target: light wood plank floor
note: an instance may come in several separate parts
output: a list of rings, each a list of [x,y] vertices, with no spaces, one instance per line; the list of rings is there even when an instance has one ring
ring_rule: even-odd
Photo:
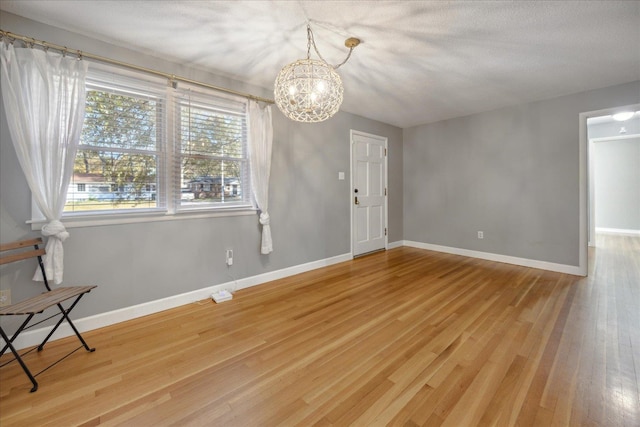
[[[562,425],[589,426],[640,426],[640,238],[600,235],[597,249],[590,254],[590,276],[585,278],[410,248],[399,248],[237,292],[233,300],[219,305],[203,301],[84,334],[89,343],[97,348],[96,353],[79,352],[38,377],[41,389],[31,395],[29,382],[16,363],[0,369],[0,426],[83,425],[182,426],[443,425],[541,426]],[[76,344],[68,337],[49,344],[42,353],[29,355],[26,360],[35,370]]]

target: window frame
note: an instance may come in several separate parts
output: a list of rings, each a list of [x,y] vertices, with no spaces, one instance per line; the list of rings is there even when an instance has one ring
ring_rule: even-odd
[[[212,210],[225,210],[244,209],[257,210],[251,186],[249,147],[249,131],[248,100],[245,98],[191,85],[185,84],[175,90],[173,120],[174,131],[173,142],[173,154],[174,182],[182,175],[181,165],[184,158],[194,156],[224,162],[241,162],[241,177],[234,177],[241,179],[241,199],[235,202],[210,202],[199,206],[194,204],[190,205],[183,205],[181,198],[182,186],[177,184],[172,185],[175,212],[179,213]],[[182,122],[181,109],[184,105],[199,110],[208,110],[220,115],[244,116],[244,120],[241,125],[244,129],[244,139],[242,143],[242,156],[238,157],[212,154],[187,154],[182,151],[183,146],[181,126]],[[224,199],[225,178],[224,174],[220,177],[220,184],[222,188],[222,198]],[[234,110],[233,104],[242,106],[242,111]]]
[[[60,220],[68,228],[120,224],[139,223],[197,218],[255,215],[257,209],[251,188],[250,161],[248,143],[249,133],[248,100],[243,97],[219,92],[212,89],[195,85],[184,85],[186,88],[177,88],[165,79],[149,75],[140,71],[134,71],[111,65],[94,62],[90,62],[87,78],[87,87],[97,78],[93,75],[112,74],[115,80],[121,78],[130,81],[146,82],[157,87],[161,84],[164,89],[165,103],[160,133],[155,151],[138,150],[147,153],[157,153],[156,182],[157,206],[151,208],[94,210],[78,212],[64,211]],[[174,179],[176,168],[180,169],[180,144],[176,131],[180,126],[178,106],[179,91],[186,89],[196,91],[199,97],[218,99],[228,99],[232,102],[244,103],[245,127],[243,146],[245,167],[246,171],[243,175],[242,192],[246,194],[240,203],[212,203],[195,206],[182,206],[181,199],[182,188],[179,180]],[[40,230],[47,222],[32,196],[31,220],[27,221],[33,230]],[[101,151],[109,151],[111,147],[101,147]],[[125,152],[125,148],[112,151]],[[73,177],[68,184],[73,184]]]

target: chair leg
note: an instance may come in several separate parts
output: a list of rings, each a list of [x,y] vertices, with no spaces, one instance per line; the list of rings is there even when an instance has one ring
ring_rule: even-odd
[[[16,331],[13,335],[10,340],[5,339],[6,344],[0,352],[0,356],[4,355],[4,354],[9,347],[9,343],[13,343],[13,342],[17,337],[25,328],[32,318],[33,318],[34,314],[30,314],[22,324]],[[3,338],[4,340],[4,335]]]
[[[80,294],[76,299],[66,311],[61,304],[57,304],[62,316],[43,341],[38,347],[38,351],[41,351],[50,338],[58,328],[65,319],[69,324],[84,347],[89,353],[95,351],[95,348],[90,348],[81,335],[71,320],[68,315],[75,306],[77,304],[84,294]]]
[[[29,370],[23,361],[20,355],[16,350],[13,345],[12,340],[18,335],[14,333],[14,336],[11,341],[0,326],[0,334],[7,344],[6,346],[10,349],[15,358],[21,366],[26,375],[28,376],[33,385],[30,392],[35,392],[38,388],[38,384],[34,377]]]

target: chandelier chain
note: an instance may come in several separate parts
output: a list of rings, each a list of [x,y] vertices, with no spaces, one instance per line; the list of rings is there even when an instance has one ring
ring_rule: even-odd
[[[313,38],[312,32],[309,24],[307,24],[307,59],[310,59],[310,55],[311,41]],[[315,47],[315,42],[314,44],[314,49]],[[316,47],[316,51],[317,53],[317,49]]]
[[[310,59],[310,46],[313,44],[314,50],[320,59],[328,65],[332,67],[334,70],[337,69],[346,63],[349,59],[353,51],[354,47],[350,47],[347,56],[344,61],[337,65],[332,65],[327,62],[322,56],[319,51],[316,45],[312,30],[309,24],[307,24],[307,36],[308,40],[307,53],[307,59]]]

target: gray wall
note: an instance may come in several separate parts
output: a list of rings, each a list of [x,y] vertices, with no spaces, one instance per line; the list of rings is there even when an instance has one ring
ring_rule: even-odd
[[[625,140],[590,142],[589,147],[589,155],[592,161],[590,173],[594,181],[594,208],[595,227],[628,230],[640,230],[640,137],[632,140]],[[636,116],[626,122],[588,123],[588,136],[590,140],[597,138],[628,136],[640,134],[640,117]],[[627,134],[620,134],[621,127],[625,128]]]
[[[275,252],[267,256],[259,254],[260,236],[257,215],[89,227],[69,229],[71,236],[65,243],[64,284],[94,283],[100,286],[74,310],[76,318],[102,313],[230,281],[229,271],[239,279],[344,254],[350,253],[350,198],[349,179],[338,181],[338,171],[344,171],[348,177],[350,166],[350,128],[387,137],[389,142],[389,242],[402,240],[403,179],[402,170],[402,131],[398,128],[343,112],[325,123],[305,125],[287,120],[274,105],[274,136],[272,174],[270,184],[270,211]],[[4,30],[209,83],[272,98],[269,90],[253,87],[197,69],[147,56],[2,12],[0,26]],[[4,111],[0,111],[0,241],[5,242],[39,235],[26,222],[30,217],[30,193],[10,140]],[[0,270],[0,288],[11,289],[14,301],[39,292],[39,285],[30,280],[36,264],[25,262]],[[225,248],[234,248],[234,266],[227,270],[224,257]]]
[[[640,81],[516,106],[403,130],[404,154],[404,235],[406,240],[575,266],[579,266],[579,113],[640,103]],[[484,240],[477,239],[478,230],[484,231]]]
[[[599,228],[605,228],[640,231],[640,136],[634,138],[597,142],[593,144],[591,154],[593,154],[595,186],[595,226]]]

